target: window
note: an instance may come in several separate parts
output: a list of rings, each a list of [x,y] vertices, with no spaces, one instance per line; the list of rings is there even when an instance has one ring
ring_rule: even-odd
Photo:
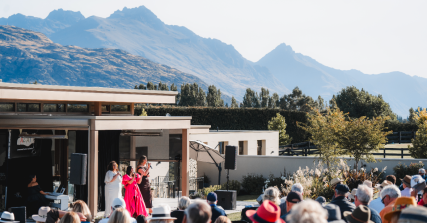
[[[15,104],[13,103],[0,103],[0,112],[14,112],[15,110]]]
[[[20,112],[40,112],[40,104],[36,103],[18,103],[17,106],[17,111]]]
[[[67,112],[84,112],[84,113],[88,112],[88,105],[86,104],[68,104],[67,107]]]
[[[46,112],[65,112],[65,105],[63,104],[43,104],[43,111]]]
[[[245,148],[247,144],[247,141],[239,141],[239,155],[246,155],[245,152]]]
[[[130,111],[130,106],[128,105],[111,105],[111,111],[114,112],[126,112]]]
[[[101,106],[102,108],[102,112],[109,112],[110,110],[110,106],[108,105],[103,105]]]
[[[219,150],[220,154],[225,154],[225,149],[228,144],[228,142],[219,142]]]
[[[263,155],[263,140],[257,140],[257,155]]]

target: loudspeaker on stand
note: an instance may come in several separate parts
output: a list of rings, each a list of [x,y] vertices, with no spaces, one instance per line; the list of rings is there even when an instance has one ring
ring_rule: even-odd
[[[70,183],[76,185],[84,185],[86,184],[87,166],[87,154],[78,153],[75,153],[71,154],[70,175]]]

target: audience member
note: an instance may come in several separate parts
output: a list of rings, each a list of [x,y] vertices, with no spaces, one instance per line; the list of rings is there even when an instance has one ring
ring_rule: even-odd
[[[402,210],[398,221],[396,222],[401,223],[423,223],[427,222],[427,209],[426,207],[418,206],[410,206]]]
[[[8,212],[9,211],[5,211],[1,214],[0,221],[0,222],[11,223],[18,223],[21,221],[15,221],[14,213]]]
[[[131,217],[128,211],[123,207],[118,207],[113,210],[109,218],[108,219],[108,223],[131,223]],[[114,205],[114,200],[113,203]],[[104,218],[103,220],[105,220]]]
[[[80,223],[80,219],[77,213],[73,211],[69,211],[71,212],[66,213],[61,219],[59,223]],[[121,222],[124,223],[131,223],[129,222]],[[116,223],[118,223],[117,221]]]
[[[227,216],[224,210],[218,207],[217,206],[217,194],[213,192],[210,192],[207,196],[207,202],[211,207],[211,214],[212,212],[211,221],[214,222],[220,216]]]
[[[213,223],[231,223],[231,221],[228,217],[224,216],[219,216],[215,222]]]
[[[287,213],[286,201],[286,197],[285,197],[281,199],[281,202],[279,206],[281,210],[281,216],[282,216]],[[291,192],[299,192],[302,196],[303,194],[303,188],[301,184],[299,183],[295,183],[291,188]]]
[[[330,186],[331,186],[334,191],[335,189],[335,187],[343,182],[344,181],[339,178],[335,178],[331,180]],[[335,193],[332,198],[332,200],[335,199]]]
[[[369,220],[370,220],[375,223],[381,223],[381,217],[380,217],[377,211],[369,207],[368,205],[372,199],[373,195],[373,189],[364,184],[358,186],[357,192],[355,196],[355,205],[356,207],[361,206],[366,206],[370,211],[370,216]]]
[[[421,192],[423,192],[422,199],[420,199],[420,202],[419,200],[418,205],[427,207],[427,187],[425,187],[423,191]]]
[[[387,221],[384,217],[385,215],[393,210],[393,206],[395,203],[397,198],[401,197],[401,193],[399,189],[396,185],[390,185],[383,188],[380,194],[382,201],[385,206],[381,212],[380,211],[380,216],[382,220],[382,223],[387,223],[391,221]]]
[[[413,191],[413,189],[411,187],[411,176],[407,175],[403,178],[405,179],[401,179],[403,184],[403,191],[401,191],[401,196],[404,197],[410,197]]]
[[[359,205],[353,212],[345,211],[344,214],[346,221],[352,223],[372,223],[371,219],[370,221],[371,215],[371,211],[367,206],[363,205]]]
[[[287,197],[286,200],[286,213],[283,215],[279,217],[285,221],[286,217],[287,216],[289,215],[293,206],[298,203],[302,201],[303,199],[302,195],[298,192],[290,192]]]
[[[339,206],[341,213],[341,218],[344,219],[344,211],[353,212],[356,207],[354,206],[356,205],[348,201],[347,196],[349,189],[347,185],[342,184],[338,184],[335,188],[334,194],[335,198],[329,203]]]
[[[211,221],[212,212],[211,211],[211,207],[205,202],[200,201],[196,201],[192,203],[191,203],[185,211],[185,213],[183,223],[210,223]]]
[[[349,198],[351,203],[354,203],[355,197],[354,197],[356,194],[357,190],[358,189],[354,188],[353,189],[349,195],[348,194],[348,198]]]
[[[137,223],[147,223],[147,218],[143,215],[139,215],[136,219]]]
[[[384,220],[391,223],[397,223],[398,220],[400,216],[401,211],[406,208],[410,206],[417,206],[416,202],[414,197],[400,197],[396,199],[396,201],[393,206],[392,210],[384,215]]]
[[[178,218],[175,218],[170,215],[171,211],[171,209],[169,205],[164,204],[156,207],[154,207],[152,209],[152,215],[151,217],[147,217],[147,219],[149,222],[150,223],[174,223],[174,221]]]
[[[319,203],[310,199],[301,202],[297,204],[292,208],[292,212],[286,217],[286,222],[295,223],[327,223],[328,216],[328,212],[324,209],[323,209]]]
[[[47,207],[40,207],[37,215],[33,215],[32,217],[36,222],[40,222],[40,223],[44,222],[49,223],[57,223],[58,221],[59,220],[69,212],[66,211],[51,209],[52,208],[45,206]],[[81,222],[85,222],[86,221],[86,217],[81,213],[77,213]]]
[[[280,218],[280,210],[278,206],[274,203],[272,201],[266,200],[260,206],[257,210],[247,210],[246,214],[253,223],[267,223],[265,222],[274,223],[280,222],[282,223],[286,223],[281,219]]]
[[[319,203],[322,207],[326,205],[326,198],[322,196],[318,196],[320,197],[317,197],[315,201],[319,202]]]
[[[396,183],[396,177],[393,175],[388,175],[387,177],[386,175],[386,180],[390,182],[395,185]]]
[[[269,200],[276,204],[276,205],[280,205],[280,191],[275,187],[270,187],[265,190],[263,198],[263,201],[268,200]]]
[[[184,196],[180,198],[178,205],[178,210],[177,210],[171,212],[171,216],[176,218],[175,223],[182,223],[182,221],[184,216],[184,212],[191,203],[190,199],[188,197]]]
[[[92,215],[90,210],[85,202],[81,200],[78,200],[74,202],[72,206],[72,211],[82,213],[86,218],[88,222],[91,222],[92,220]]]
[[[111,209],[111,213],[113,213],[117,208],[121,208],[125,211],[127,211],[126,209],[126,205],[125,201],[121,198],[115,198],[112,203]],[[109,221],[109,219],[112,214],[107,218],[105,218],[99,221],[99,223],[108,223]],[[137,223],[136,219],[132,217],[130,217],[130,223]],[[127,214],[130,216],[130,215],[128,212]]]
[[[420,168],[419,170],[419,174],[423,179],[427,181],[427,179],[426,170],[424,168]]]
[[[366,180],[363,182],[363,185],[365,185],[369,187],[369,188],[373,188],[372,185],[372,181]]]
[[[381,212],[384,207],[381,196],[377,196],[379,197],[375,199],[369,203],[368,207],[369,207],[374,210],[378,212],[378,213]],[[393,185],[394,184],[387,180],[384,180],[380,186],[379,184],[376,188],[379,192],[377,193],[380,193],[384,187],[385,187],[389,185]]]
[[[338,206],[334,204],[328,204],[324,206],[324,209],[327,210],[328,214],[328,220],[327,218],[328,223],[345,223],[345,222],[341,217],[341,212]]]

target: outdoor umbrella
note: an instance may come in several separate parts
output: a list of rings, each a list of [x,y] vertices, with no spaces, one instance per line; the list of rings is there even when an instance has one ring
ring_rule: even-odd
[[[212,148],[198,140],[190,140],[190,158],[195,160],[197,161],[211,163],[218,165],[219,164],[225,160],[224,156],[220,154],[218,150]]]

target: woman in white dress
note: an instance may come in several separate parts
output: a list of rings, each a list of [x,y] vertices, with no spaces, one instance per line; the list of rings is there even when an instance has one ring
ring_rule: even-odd
[[[121,198],[122,196],[121,192],[122,182],[122,177],[118,169],[118,165],[115,161],[111,161],[108,166],[107,168],[108,170],[106,174],[104,182],[105,182],[105,210],[104,217],[109,217],[111,212],[111,206],[115,198]]]

